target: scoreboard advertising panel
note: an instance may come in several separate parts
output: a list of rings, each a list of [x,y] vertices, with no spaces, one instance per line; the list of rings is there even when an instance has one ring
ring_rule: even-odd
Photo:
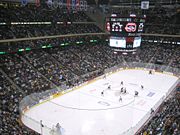
[[[123,37],[132,36],[138,36],[142,33],[144,32],[145,17],[135,17],[137,16],[124,17],[112,16],[107,18],[106,19],[106,30],[110,32],[112,34],[110,35],[119,36],[125,36]]]
[[[133,49],[139,47],[140,47],[141,43],[141,37],[117,37],[111,36],[109,39],[109,45],[114,48],[129,49]]]

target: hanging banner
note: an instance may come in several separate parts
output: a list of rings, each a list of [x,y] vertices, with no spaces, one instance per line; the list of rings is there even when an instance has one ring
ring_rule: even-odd
[[[76,0],[72,0],[72,10],[75,10],[76,8]]]
[[[39,7],[40,5],[40,0],[35,0],[36,7]]]
[[[86,12],[88,7],[87,6],[87,1],[85,0],[84,3],[84,9]]]
[[[21,0],[21,4],[22,6],[26,6],[28,4],[28,0]]]
[[[76,0],[76,9],[78,12],[80,5],[80,0]]]
[[[141,1],[141,9],[149,9],[149,1]]]
[[[53,5],[52,0],[48,0],[47,2],[47,6],[50,8],[52,8],[52,3]]]
[[[59,1],[58,0],[54,0],[53,3],[53,8],[58,8],[59,4]]]
[[[84,7],[84,1],[80,0],[80,11],[83,11]]]
[[[96,5],[98,5],[98,0],[95,0]]]
[[[63,0],[60,0],[58,1],[59,7],[60,8],[64,7],[63,6]]]
[[[70,12],[71,1],[72,0],[67,0],[67,8]]]

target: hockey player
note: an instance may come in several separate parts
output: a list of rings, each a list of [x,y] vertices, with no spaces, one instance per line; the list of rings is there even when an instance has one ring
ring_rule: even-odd
[[[151,109],[151,114],[155,113],[154,112],[154,109],[152,107]]]
[[[149,74],[152,74],[152,70],[149,70]]]
[[[104,89],[101,93],[101,96],[104,96]]]
[[[122,102],[122,97],[120,95],[119,100],[119,102]]]
[[[125,87],[123,93],[126,94],[127,92]]]
[[[122,87],[120,92],[123,93],[123,89],[125,88]]]
[[[121,85],[123,85],[123,81],[121,81]]]
[[[110,86],[109,84],[108,89],[111,89],[111,85]]]
[[[135,91],[135,96],[138,96],[138,91]]]
[[[58,122],[56,125],[56,132],[58,135],[62,135],[62,131],[61,133],[62,128]]]

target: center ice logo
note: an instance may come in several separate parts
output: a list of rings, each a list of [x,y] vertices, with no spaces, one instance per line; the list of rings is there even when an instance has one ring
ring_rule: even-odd
[[[136,23],[128,23],[125,28],[126,32],[135,32],[136,30]]]

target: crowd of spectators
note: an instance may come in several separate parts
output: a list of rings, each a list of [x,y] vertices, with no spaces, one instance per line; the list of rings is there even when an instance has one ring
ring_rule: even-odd
[[[63,85],[64,82],[74,81],[76,80],[72,80],[72,78],[76,78],[76,75],[71,73],[66,67],[64,67],[63,63],[60,63],[63,61],[57,61],[57,59],[52,57],[51,55],[42,50],[38,50],[36,51],[30,52],[23,55],[32,66],[37,69],[38,72],[45,76],[45,77],[56,85],[59,86]]]
[[[146,24],[146,32],[149,33],[168,34],[176,35],[180,34],[180,23],[179,19],[180,13],[177,8],[172,7],[170,8],[156,7],[152,9],[151,9],[146,12],[147,17]]]
[[[0,15],[0,40],[5,39],[26,38],[31,37],[50,36],[55,35],[74,34],[79,33],[77,34],[84,33],[95,33],[102,32],[102,30],[94,24],[94,22],[86,15],[84,11],[69,11],[61,9],[55,9],[49,8],[45,5],[38,7],[31,5],[25,7],[21,6],[4,6],[0,5],[1,6]]]
[[[94,24],[88,23],[75,24],[73,23],[67,24],[69,23],[64,23],[66,24],[62,24],[50,25],[52,24],[46,25],[48,24],[40,25],[11,25],[10,27],[6,25],[4,26],[0,26],[0,39],[10,39],[21,38],[36,37],[46,36],[61,35],[70,34],[93,33],[101,33],[102,31],[101,29]]]
[[[19,112],[19,101],[26,95],[24,92],[17,89],[16,86],[9,82],[9,81],[0,71],[0,84],[1,82],[0,89],[1,102],[0,109],[0,120],[1,118],[0,127],[0,134],[7,135],[17,135],[15,134],[24,135],[35,135],[38,134],[33,131],[28,129],[21,124],[19,117],[20,117]]]
[[[85,11],[73,11],[69,12],[68,10],[64,9],[54,8],[50,8],[46,5],[42,5],[39,7],[37,7],[34,5],[29,4],[28,6],[21,6],[21,4],[16,4],[12,5],[0,5],[1,6],[0,15],[0,22],[8,22],[6,23],[15,22],[49,22],[53,21],[54,22],[89,22],[93,21],[83,12]],[[8,13],[8,17],[7,15]]]
[[[176,68],[180,68],[180,62],[179,64],[180,58],[179,59],[180,53],[180,47],[178,45],[166,44],[158,44],[146,43],[146,45],[142,46],[142,50],[137,52],[138,54],[139,52],[138,56],[141,62],[143,58],[143,62],[147,63],[151,62],[149,63],[156,63],[160,62],[160,64],[162,64],[170,66]]]
[[[141,131],[138,135],[179,135],[180,133],[180,92],[176,92],[174,96],[168,99],[160,106],[159,110],[151,120]]]
[[[36,91],[41,91],[49,89],[51,86],[51,84],[35,71],[32,66],[27,63],[23,62],[25,61],[18,55],[14,54],[12,55],[3,55],[0,57],[0,61],[4,64],[1,65],[1,68],[17,86],[24,90],[24,94],[29,94],[33,91],[32,90],[35,92]]]

